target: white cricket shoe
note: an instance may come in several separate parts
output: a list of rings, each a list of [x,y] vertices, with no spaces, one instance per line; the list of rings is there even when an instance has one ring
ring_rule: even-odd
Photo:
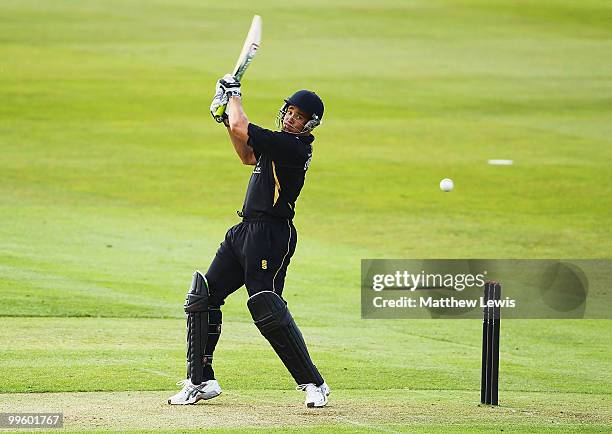
[[[198,385],[191,384],[190,378],[177,382],[177,386],[182,386],[182,390],[168,399],[168,404],[177,405],[185,405],[194,404],[201,400],[206,400],[211,399],[221,394],[221,389],[217,380],[210,380]]]
[[[331,392],[331,390],[328,385],[324,382],[321,386],[318,387],[313,383],[298,385],[296,390],[301,390],[306,392],[305,405],[309,408],[318,407],[322,407],[326,405],[328,401],[328,397]]]

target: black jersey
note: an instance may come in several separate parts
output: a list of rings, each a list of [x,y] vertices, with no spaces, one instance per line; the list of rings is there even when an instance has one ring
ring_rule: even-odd
[[[257,162],[250,178],[242,211],[243,215],[248,218],[256,218],[267,217],[287,219],[292,219],[295,214],[295,203],[304,184],[306,172],[311,161],[313,136],[300,136],[284,132],[271,131],[250,123],[248,127],[248,145],[253,149]]]

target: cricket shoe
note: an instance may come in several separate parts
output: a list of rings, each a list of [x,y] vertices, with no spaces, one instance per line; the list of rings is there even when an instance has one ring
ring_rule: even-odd
[[[317,386],[313,383],[298,385],[296,389],[299,390],[305,391],[306,393],[305,405],[309,408],[322,407],[326,405],[328,401],[328,397],[331,392],[331,390],[328,385],[324,382],[321,386]]]
[[[221,394],[221,389],[217,380],[209,380],[198,385],[191,384],[190,378],[177,382],[177,386],[182,386],[182,390],[168,399],[168,404],[177,405],[183,405],[196,404],[198,401],[211,399]]]

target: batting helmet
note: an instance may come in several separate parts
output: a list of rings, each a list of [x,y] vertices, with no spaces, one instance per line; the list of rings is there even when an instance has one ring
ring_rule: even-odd
[[[320,97],[314,92],[307,90],[299,90],[288,98],[284,100],[285,103],[279,112],[278,120],[279,126],[282,126],[282,121],[289,105],[292,105],[309,114],[311,117],[302,129],[301,133],[311,132],[316,126],[320,125],[324,111],[324,105]]]

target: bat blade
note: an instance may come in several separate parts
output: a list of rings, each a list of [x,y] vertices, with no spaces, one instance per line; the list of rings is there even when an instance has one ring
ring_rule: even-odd
[[[262,25],[262,18],[258,15],[254,15],[250,28],[235,66],[233,72],[234,77],[239,81],[241,80],[248,67],[255,56],[259,47],[261,41]],[[222,105],[216,111],[214,117],[217,122],[222,122],[224,113],[226,109],[226,105]]]
[[[255,55],[259,47],[261,41],[262,21],[260,15],[254,15],[252,22],[241,52],[234,69],[233,74],[239,82]]]

